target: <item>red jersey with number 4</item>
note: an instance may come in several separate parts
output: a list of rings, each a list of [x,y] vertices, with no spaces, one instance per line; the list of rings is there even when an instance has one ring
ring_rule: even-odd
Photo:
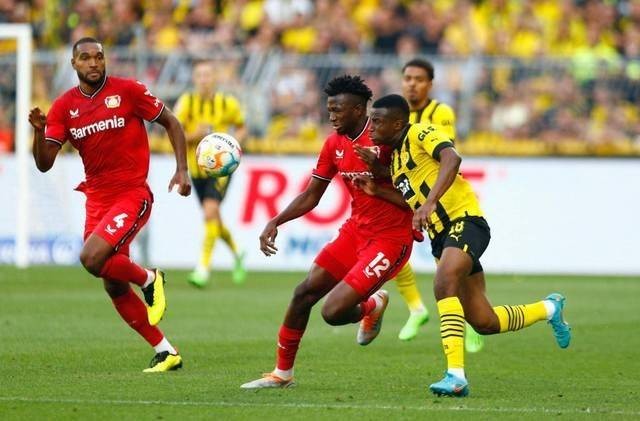
[[[68,141],[78,150],[84,165],[86,181],[77,188],[94,197],[109,197],[130,189],[146,185],[150,156],[149,145],[144,121],[154,121],[162,112],[164,104],[152,94],[142,83],[132,80],[108,76],[101,87],[91,95],[84,94],[79,87],[72,88],[55,100],[47,116],[45,134],[46,140],[62,144]]]
[[[312,173],[313,177],[329,181],[337,174],[340,174],[352,198],[351,207],[352,211],[350,218],[364,235],[375,235],[404,241],[412,238],[412,211],[407,208],[402,208],[382,199],[369,195],[355,186],[352,181],[358,175],[373,177],[366,163],[359,158],[354,149],[355,145],[369,148],[376,152],[379,161],[385,166],[389,166],[391,157],[391,148],[387,146],[376,146],[369,137],[369,121],[361,132],[355,139],[336,133],[331,134],[326,140],[319,156],[316,167]],[[376,183],[393,188],[390,177],[382,179],[375,179]]]

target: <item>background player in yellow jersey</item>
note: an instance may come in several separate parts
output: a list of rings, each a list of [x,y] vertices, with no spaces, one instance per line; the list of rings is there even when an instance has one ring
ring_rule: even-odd
[[[442,131],[448,135],[450,139],[455,140],[456,134],[455,124],[456,120],[454,111],[450,106],[435,99],[430,97],[434,76],[435,75],[433,66],[429,61],[418,58],[414,58],[406,63],[402,70],[402,94],[409,104],[410,108],[410,112],[409,123],[422,123],[439,125]]]
[[[402,69],[402,94],[409,104],[409,123],[435,124],[454,142],[456,137],[456,116],[452,108],[448,105],[438,101],[430,96],[435,73],[432,62],[419,58],[414,58],[406,63]],[[403,278],[401,272],[396,280],[399,289],[413,314],[415,308],[424,307],[420,293],[413,277],[413,286],[407,278]],[[465,347],[468,352],[478,352],[484,347],[484,338],[468,325],[465,337]]]
[[[434,125],[409,123],[409,105],[401,95],[386,95],[372,104],[370,134],[375,144],[393,146],[391,173],[395,189],[375,185],[365,178],[359,178],[355,181],[365,192],[388,200],[398,205],[406,204],[414,210],[414,229],[427,228],[431,241],[432,253],[438,262],[434,282],[434,292],[440,317],[440,332],[448,367],[444,379],[429,386],[434,395],[467,396],[469,388],[464,369],[464,341],[465,320],[483,335],[519,330],[541,320],[548,320],[560,348],[568,348],[571,337],[570,327],[563,319],[564,297],[556,292],[533,304],[492,307],[485,294],[485,276],[479,260],[489,243],[490,231],[471,185],[458,173],[461,160],[449,136]]]
[[[189,170],[195,190],[202,206],[204,217],[204,235],[198,265],[188,278],[189,282],[197,286],[204,286],[208,281],[213,249],[219,237],[228,245],[234,256],[235,260],[232,278],[235,283],[243,283],[246,277],[246,271],[244,267],[244,253],[240,251],[233,239],[231,233],[221,220],[220,207],[231,177],[214,178],[206,175],[198,166],[196,162],[195,150],[199,141],[208,134],[214,132],[233,132],[234,136],[241,141],[245,137],[244,115],[237,99],[230,95],[216,90],[215,71],[214,63],[207,61],[202,61],[194,64],[192,77],[194,89],[181,95],[176,103],[175,114],[184,127],[187,144],[187,154]]]

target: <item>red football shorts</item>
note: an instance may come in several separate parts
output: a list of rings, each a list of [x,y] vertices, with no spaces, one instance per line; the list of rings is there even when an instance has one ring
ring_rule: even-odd
[[[338,280],[343,280],[364,298],[369,296],[379,289],[386,281],[393,278],[409,259],[412,248],[412,241],[409,237],[405,243],[395,239],[383,238],[371,238],[359,232],[351,221],[347,221],[340,229],[338,236],[324,247],[315,259],[315,263],[322,267]]]
[[[84,236],[85,241],[93,233],[100,236],[114,248],[115,252],[129,255],[129,245],[148,220],[150,215],[153,201],[153,195],[147,187],[141,187],[116,196],[114,200],[99,200],[88,198],[85,205],[86,213]]]

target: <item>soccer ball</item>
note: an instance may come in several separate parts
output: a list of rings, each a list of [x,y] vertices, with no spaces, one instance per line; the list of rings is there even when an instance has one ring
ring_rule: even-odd
[[[198,166],[206,173],[211,176],[218,177],[224,177],[229,175],[235,171],[239,165],[242,153],[241,147],[236,139],[231,135],[224,133],[211,133],[203,138],[199,143],[196,150],[196,157]]]

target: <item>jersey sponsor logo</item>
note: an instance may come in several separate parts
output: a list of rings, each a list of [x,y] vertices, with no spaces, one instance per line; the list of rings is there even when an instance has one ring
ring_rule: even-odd
[[[352,180],[359,176],[363,176],[371,178],[373,178],[373,174],[369,171],[362,171],[358,172],[340,172],[340,175],[344,178],[350,180]]]
[[[105,229],[109,234],[113,235],[118,229],[123,227],[124,225],[124,219],[128,217],[127,213],[122,213],[112,218],[115,223],[115,228],[110,225],[112,224],[108,224]]]
[[[343,159],[344,157],[344,150],[335,150],[336,158],[337,159]]]
[[[90,124],[79,128],[70,128],[70,133],[72,137],[76,140],[80,140],[84,138],[89,135],[96,134],[96,133],[112,129],[121,128],[125,128],[125,119],[122,117],[118,117],[114,115],[112,118],[103,120],[96,122]]]
[[[105,104],[107,108],[116,108],[120,106],[121,101],[121,97],[118,95],[113,95],[105,98]]]
[[[377,278],[381,278],[383,274],[391,265],[389,259],[385,257],[384,253],[378,252],[375,258],[364,268],[363,272],[367,277],[371,277],[375,275]]]
[[[421,131],[418,135],[418,139],[419,141],[423,141],[426,137],[434,131],[434,127],[430,126],[425,129]],[[430,141],[434,141],[436,139],[434,138]]]
[[[77,108],[74,110],[69,110],[70,118],[75,118],[79,117],[79,109]]]

